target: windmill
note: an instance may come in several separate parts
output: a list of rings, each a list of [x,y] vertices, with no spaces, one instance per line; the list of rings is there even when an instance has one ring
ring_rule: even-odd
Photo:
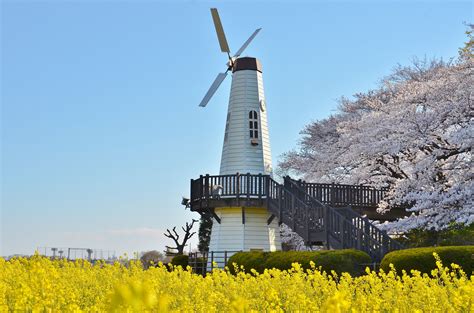
[[[258,59],[251,57],[241,57],[243,52],[259,32],[261,28],[256,29],[238,51],[232,56],[217,9],[212,8],[211,12],[221,51],[227,54],[228,59],[226,71],[218,74],[214,81],[198,106],[205,107],[230,71],[232,74],[232,78],[220,168],[220,175],[247,174],[261,174],[272,175],[271,154],[267,121],[267,111],[263,86],[262,67]],[[277,219],[273,220],[271,215],[265,207],[244,207],[240,205],[215,208],[214,213],[218,218],[213,220],[213,226],[211,232],[210,251],[246,251],[254,249],[268,251],[280,250],[281,246],[279,228]]]

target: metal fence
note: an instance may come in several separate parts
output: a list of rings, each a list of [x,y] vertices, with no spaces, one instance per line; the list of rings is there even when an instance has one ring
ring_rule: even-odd
[[[39,254],[47,257],[56,258],[64,258],[70,260],[80,259],[93,260],[117,260],[116,252],[112,250],[107,250],[86,248],[68,247],[36,247]]]
[[[212,251],[203,253],[199,252],[189,253],[189,265],[193,270],[193,272],[204,275],[208,272],[212,271],[214,268],[218,268],[222,269],[226,266],[229,259],[232,255],[242,251],[241,250],[237,251]]]

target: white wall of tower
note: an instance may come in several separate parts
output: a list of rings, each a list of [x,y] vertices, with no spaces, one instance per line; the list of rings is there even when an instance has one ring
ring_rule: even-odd
[[[211,238],[209,251],[248,251],[252,249],[260,249],[264,251],[274,251],[281,250],[280,232],[277,219],[274,219],[268,226],[267,221],[271,214],[264,208],[250,208],[231,207],[227,208],[216,208],[215,213],[221,220],[220,225],[214,218],[211,233]],[[245,211],[243,219],[242,210]]]
[[[262,111],[260,102],[265,99],[263,83],[262,73],[254,70],[243,70],[233,73],[225,133],[221,162],[220,174],[250,173],[255,174],[272,174],[271,150],[270,146],[266,107]],[[249,132],[249,111],[256,111],[258,115],[258,145],[251,145],[251,140]]]

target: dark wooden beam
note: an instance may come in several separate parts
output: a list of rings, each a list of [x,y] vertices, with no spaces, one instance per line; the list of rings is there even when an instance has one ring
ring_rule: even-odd
[[[216,214],[214,210],[212,210],[212,215],[216,221],[220,224],[221,224],[221,220],[219,216]]]
[[[273,214],[268,218],[267,223],[267,225],[270,225],[276,216]]]
[[[242,207],[242,224],[245,224],[245,207]]]

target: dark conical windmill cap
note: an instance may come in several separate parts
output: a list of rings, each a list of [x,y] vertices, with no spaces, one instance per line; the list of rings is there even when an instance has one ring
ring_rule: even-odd
[[[262,73],[262,67],[260,62],[258,59],[251,57],[241,57],[243,58],[239,58],[234,61],[234,65],[232,71],[233,72],[239,71],[242,70],[253,70],[258,71]]]

